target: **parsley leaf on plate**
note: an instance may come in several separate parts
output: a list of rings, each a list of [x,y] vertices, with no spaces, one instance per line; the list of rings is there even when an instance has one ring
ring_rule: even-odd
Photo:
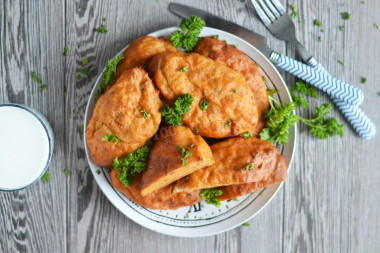
[[[118,139],[114,134],[110,133],[111,134],[107,134],[102,137],[102,141],[113,142],[116,144],[117,144],[119,140]]]
[[[185,94],[180,96],[175,102],[175,108],[170,107],[169,105],[165,104],[164,105],[161,110],[162,117],[164,117],[166,122],[174,126],[178,126],[182,125],[182,115],[190,111],[190,107],[193,101],[193,96],[190,94]]]
[[[181,158],[182,162],[182,166],[185,167],[187,164],[187,162],[185,158],[192,156],[192,153],[189,151],[188,151],[180,145],[179,145],[176,147],[180,150],[181,150],[182,157]]]
[[[203,189],[200,194],[201,197],[205,200],[207,204],[212,204],[216,206],[216,207],[220,207],[221,203],[219,199],[215,197],[220,196],[224,193],[223,192],[222,190],[214,189]]]
[[[102,77],[102,82],[99,86],[99,88],[98,95],[102,95],[101,94],[106,87],[110,84],[113,84],[116,80],[116,69],[117,65],[124,57],[123,55],[119,55],[114,58],[114,59],[107,62],[106,65],[106,70],[103,72]]]
[[[202,111],[206,111],[209,106],[208,100],[209,99],[205,98],[201,100],[199,104],[200,106]]]
[[[178,48],[182,48],[189,52],[193,50],[193,49],[196,45],[198,41],[198,37],[201,32],[201,31],[205,25],[205,21],[201,19],[201,18],[194,15],[187,19],[182,19],[182,20],[179,27],[180,27],[181,31],[176,31],[171,35],[170,39],[173,43],[174,46]]]
[[[49,170],[47,170],[42,177],[42,181],[46,184],[51,178],[51,176]]]

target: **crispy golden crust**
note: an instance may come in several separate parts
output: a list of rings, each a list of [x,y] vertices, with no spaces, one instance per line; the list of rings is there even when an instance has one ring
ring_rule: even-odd
[[[175,184],[171,184],[154,192],[149,194],[144,197],[141,196],[141,174],[136,174],[134,178],[133,183],[127,187],[124,186],[119,179],[116,171],[112,168],[111,175],[111,180],[114,187],[125,195],[131,200],[137,204],[146,208],[166,210],[167,209],[177,209],[182,207],[189,206],[193,205],[201,201],[200,192],[199,190],[195,191],[176,193],[172,193],[173,188]]]
[[[258,118],[256,105],[253,93],[244,78],[241,74],[225,66],[210,59],[195,53],[174,52],[170,52],[155,56],[148,65],[148,69],[156,85],[161,92],[162,96],[171,102],[184,93],[189,93],[193,95],[194,99],[190,111],[183,116],[183,123],[193,130],[199,129],[199,134],[206,137],[219,138],[238,135],[252,129],[256,126]],[[202,111],[199,102],[205,98],[208,100],[209,106],[206,111]],[[178,71],[184,67],[188,67],[188,71]]]
[[[132,42],[126,50],[124,54],[124,59],[118,64],[117,71],[117,76],[120,76],[122,72],[128,69],[136,67],[140,67],[146,69],[147,62],[154,56],[161,53],[170,51],[175,52],[178,50],[173,46],[172,42],[162,37],[157,38],[150,36],[144,36]]]
[[[161,129],[157,140],[151,150],[150,153],[147,169],[143,172],[142,183],[142,197],[156,190],[166,186],[179,179],[198,170],[214,163],[214,159],[210,148],[201,136],[193,134],[189,128],[182,126],[173,127],[172,125]],[[191,156],[186,158],[186,166],[183,166],[182,155],[182,150],[177,147],[180,146],[191,152]]]
[[[283,158],[275,146],[266,141],[254,138],[245,139],[241,137],[237,137],[212,145],[211,148],[215,160],[214,164],[203,169],[196,171],[188,176],[188,180],[181,179],[176,183],[175,192],[186,191],[207,188],[213,188],[223,186],[249,183],[254,182],[267,181],[276,170],[279,176],[286,179],[287,175],[286,165]],[[245,166],[249,163],[254,163],[253,169],[245,170]]]
[[[223,194],[217,198],[221,200],[221,201],[228,200],[254,192],[269,186],[275,184],[279,183],[287,179],[287,167],[285,161],[281,158],[278,163],[278,168],[272,172],[271,176],[266,180],[250,183],[235,185],[224,186],[219,188],[223,191]]]
[[[259,117],[259,121],[252,133],[256,136],[265,125],[264,112],[268,109],[269,105],[266,89],[266,87],[261,74],[256,64],[240,50],[218,39],[210,37],[205,37],[200,39],[194,51],[199,54],[212,59],[233,69],[242,74],[253,91],[255,98]]]
[[[126,71],[121,75],[114,85],[110,88],[100,97],[96,103],[93,115],[86,129],[86,137],[88,146],[91,152],[92,159],[100,166],[105,167],[112,165],[112,160],[116,157],[122,157],[144,145],[157,132],[161,119],[161,114],[160,110],[162,103],[159,98],[159,93],[154,87],[146,72],[139,68],[134,68]],[[118,139],[117,143],[105,141],[101,139],[107,134],[114,134]],[[141,111],[144,109],[151,115],[146,119]]]

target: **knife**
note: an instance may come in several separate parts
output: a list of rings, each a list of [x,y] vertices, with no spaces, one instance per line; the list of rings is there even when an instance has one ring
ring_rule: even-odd
[[[169,10],[173,13],[184,18],[188,18],[193,15],[197,15],[205,21],[207,26],[223,30],[233,34],[245,40],[253,45],[270,60],[277,66],[293,74],[299,78],[307,82],[324,91],[331,96],[334,102],[342,112],[359,135],[363,138],[368,139],[374,136],[376,132],[375,126],[359,107],[353,105],[359,104],[364,98],[363,93],[358,89],[332,77],[322,68],[313,68],[288,57],[277,53],[270,49],[267,42],[267,38],[243,27],[229,21],[223,19],[199,9],[184,5],[175,3],[169,3]]]

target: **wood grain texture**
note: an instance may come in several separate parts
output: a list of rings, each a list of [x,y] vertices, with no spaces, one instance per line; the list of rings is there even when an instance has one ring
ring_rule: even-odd
[[[58,2],[16,1],[9,0],[0,2],[0,103],[12,102],[26,104],[42,112],[51,123],[55,134],[55,152],[50,168],[52,179],[46,184],[39,182],[28,189],[12,193],[0,193],[0,252],[239,252],[380,252],[380,220],[378,216],[380,209],[380,163],[379,134],[371,140],[363,141],[351,130],[337,109],[331,113],[347,125],[344,138],[335,137],[324,141],[317,140],[305,132],[300,134],[295,159],[288,180],[268,206],[251,220],[251,227],[240,227],[218,235],[195,239],[171,237],[153,232],[138,225],[124,216],[108,201],[95,182],[85,158],[83,139],[83,119],[85,107],[93,84],[108,60],[133,40],[155,30],[178,25],[180,19],[167,11],[168,1],[143,0],[139,1],[63,1]],[[293,0],[282,4],[294,3],[300,15],[295,20],[297,35],[300,41],[332,75],[358,86],[364,91],[366,97],[361,107],[376,125],[380,127],[380,116],[378,109],[380,86],[377,82],[380,78],[377,64],[380,58],[380,50],[376,44],[380,39],[380,32],[373,24],[380,24],[378,13],[380,2],[306,0]],[[200,8],[242,25],[270,38],[270,45],[279,52],[296,58],[294,47],[272,37],[259,20],[247,0],[201,1],[177,0],[182,3]],[[40,94],[38,84],[32,81],[31,71],[36,71],[48,88]],[[321,93],[319,99],[310,99],[311,108],[330,101],[329,97]],[[105,35],[93,31],[105,22],[109,32]],[[314,18],[321,20],[326,32],[313,25]],[[345,22],[339,15],[344,11],[351,13],[351,19]],[[294,77],[281,72],[290,86],[294,84]],[[87,67],[89,71],[88,77],[81,74],[78,80],[75,75]],[[298,113],[306,117],[312,116],[311,111],[302,109]],[[70,47],[68,56],[63,55],[64,46]],[[63,169],[71,169],[72,175],[68,176],[63,173]],[[368,84],[360,84],[362,76],[368,78]],[[83,58],[88,58],[90,64],[82,66]],[[338,65],[337,60],[345,61],[345,66]],[[345,25],[345,32],[339,30],[340,25]]]

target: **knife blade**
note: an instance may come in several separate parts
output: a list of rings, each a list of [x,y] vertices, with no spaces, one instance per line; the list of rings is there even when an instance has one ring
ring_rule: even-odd
[[[233,34],[243,39],[252,44],[259,50],[268,58],[270,58],[272,51],[269,47],[267,42],[267,38],[263,36],[245,28],[232,22],[222,19],[214,15],[202,10],[188,6],[180,4],[174,3],[169,3],[169,10],[173,13],[183,18],[189,18],[193,15],[197,15],[205,21],[207,26],[223,30]]]

